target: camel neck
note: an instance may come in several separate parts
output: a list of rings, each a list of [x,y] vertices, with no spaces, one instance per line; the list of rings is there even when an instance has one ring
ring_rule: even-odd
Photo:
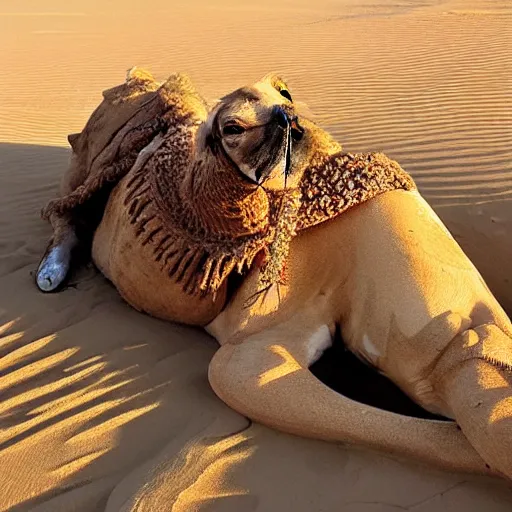
[[[217,159],[207,158],[194,161],[191,165],[190,171],[184,177],[180,190],[180,195],[190,217],[198,227],[207,234],[216,234],[220,237],[227,237],[238,238],[262,232],[267,229],[269,220],[269,203],[267,194],[264,189],[250,182],[228,163],[224,164]]]

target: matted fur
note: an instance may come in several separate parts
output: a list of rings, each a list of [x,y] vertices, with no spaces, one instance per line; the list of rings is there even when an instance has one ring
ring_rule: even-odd
[[[208,108],[205,100],[198,94],[188,76],[179,73],[172,75],[163,83],[159,83],[147,72],[138,68],[133,68],[128,71],[126,82],[103,92],[104,99],[92,114],[82,132],[70,135],[68,139],[73,151],[69,174],[73,175],[69,193],[65,192],[63,196],[49,202],[42,212],[42,217],[47,220],[53,215],[62,216],[72,213],[78,206],[90,201],[105,187],[119,182],[130,170],[134,164],[140,151],[150,143],[158,133],[165,132],[169,127],[200,122],[206,118]]]

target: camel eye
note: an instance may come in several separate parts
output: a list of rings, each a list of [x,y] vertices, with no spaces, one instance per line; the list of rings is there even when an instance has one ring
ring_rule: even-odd
[[[229,124],[231,125],[226,125],[223,130],[223,134],[226,135],[239,135],[243,133],[244,133],[245,129],[241,126],[237,124]]]
[[[278,92],[280,92],[280,94],[291,102],[293,102],[291,95],[287,89],[282,89]]]

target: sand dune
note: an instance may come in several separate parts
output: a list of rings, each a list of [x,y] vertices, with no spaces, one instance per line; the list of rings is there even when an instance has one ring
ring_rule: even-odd
[[[220,402],[207,385],[206,370],[216,344],[202,332],[160,322],[132,311],[92,267],[83,269],[65,292],[45,297],[36,291],[31,277],[51,230],[37,216],[42,205],[54,194],[68,157],[66,134],[80,130],[99,100],[101,91],[122,81],[125,70],[135,64],[150,69],[160,79],[174,70],[188,71],[206,96],[213,98],[275,69],[288,79],[294,98],[306,102],[314,117],[351,151],[383,150],[413,174],[423,192],[473,260],[505,308],[512,313],[512,89],[509,84],[512,70],[512,6],[504,0],[389,1],[323,0],[265,0],[255,3],[195,0],[175,6],[172,2],[75,2],[22,0],[0,7],[0,44],[4,65],[0,78],[0,325],[0,510],[71,511],[167,510],[388,512],[393,510],[493,512],[511,510],[512,493],[504,483],[442,472],[352,448],[294,438],[250,423]]]

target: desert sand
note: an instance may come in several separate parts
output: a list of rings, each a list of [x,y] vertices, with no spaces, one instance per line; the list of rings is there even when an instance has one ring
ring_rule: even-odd
[[[2,55],[0,125],[0,511],[197,511],[390,512],[400,510],[419,512],[501,512],[512,510],[512,487],[503,481],[444,472],[357,448],[307,440],[271,431],[233,412],[214,395],[207,382],[207,367],[217,344],[203,332],[158,321],[133,311],[92,266],[82,269],[63,293],[43,296],[33,284],[33,274],[51,231],[39,218],[40,208],[54,195],[68,159],[67,133],[79,131],[101,98],[101,91],[123,81],[126,69],[138,64],[162,78],[174,71],[187,71],[206,96],[213,99],[272,70],[287,78],[294,98],[307,103],[312,116],[351,151],[383,150],[413,175],[421,190],[472,259],[508,312],[512,310],[512,8],[508,0],[315,0],[208,1],[169,2],[101,1],[21,0],[0,5],[0,48]]]

